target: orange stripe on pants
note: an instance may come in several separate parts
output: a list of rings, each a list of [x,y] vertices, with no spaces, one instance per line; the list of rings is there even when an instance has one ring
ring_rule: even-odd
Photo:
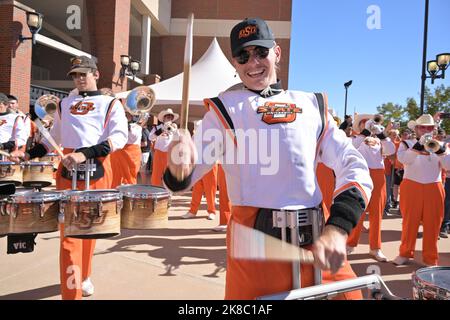
[[[91,264],[96,241],[64,237],[64,224],[60,224],[60,272],[61,294],[63,300],[77,300],[82,298],[81,286],[81,282],[91,275]],[[110,160],[110,156],[107,156],[102,162],[104,169],[104,177],[94,181],[90,180],[90,189],[106,189],[111,187],[112,175]],[[71,180],[66,179],[61,177],[62,163],[57,170],[56,190],[64,190],[71,189]],[[77,181],[77,190],[85,190],[85,185],[84,181]],[[72,151],[68,149],[64,149],[64,154],[68,154]]]
[[[292,264],[284,262],[266,262],[237,259],[231,258],[229,254],[230,250],[230,233],[233,229],[228,227],[227,234],[227,267],[225,291],[225,299],[254,299],[260,296],[292,290]],[[252,228],[259,209],[253,207],[233,206],[230,220]],[[334,275],[326,271],[322,273],[323,283],[351,279],[356,277],[347,260],[344,266]],[[301,264],[301,286],[305,287],[314,285],[313,268],[311,265],[305,265]],[[339,295],[338,298],[345,299],[362,299],[361,291],[354,291]]]
[[[139,145],[133,144],[128,144],[124,146],[124,148],[116,151],[111,154],[111,164],[113,175],[111,188],[115,188],[122,184],[136,184],[141,162],[141,150]]]
[[[401,243],[399,251],[399,255],[403,257],[414,258],[415,245],[420,222],[422,222],[423,230],[423,247],[422,251],[423,262],[429,265],[438,265],[438,254],[437,245],[438,237],[444,213],[444,189],[441,182],[426,184],[418,183],[404,178],[400,186],[401,190],[400,207],[403,217]]]
[[[352,247],[356,247],[359,241],[360,236],[366,212],[369,212],[369,244],[371,250],[381,249],[381,223],[386,200],[386,183],[384,169],[370,169],[370,174],[374,186],[369,204],[366,210],[362,215],[357,225],[348,237],[347,244]]]
[[[226,180],[224,171],[221,165],[218,165],[218,171],[217,176],[219,191],[219,202],[220,218],[219,225],[227,225],[230,218],[231,212],[231,203],[228,196]]]
[[[200,206],[203,194],[204,194],[207,202],[207,212],[215,214],[215,197],[217,189],[217,165],[214,165],[213,168],[198,181],[194,184],[192,193],[191,206],[189,211],[194,214],[196,214]]]
[[[167,152],[163,152],[157,149],[156,148],[154,154],[153,159],[152,166],[151,185],[157,186],[161,186],[163,185],[162,180],[162,178],[167,167],[168,163],[168,154]]]
[[[318,163],[316,171],[316,175],[317,179],[322,195],[323,202],[329,213],[332,202],[334,190],[335,190],[335,178],[333,170],[322,163]]]

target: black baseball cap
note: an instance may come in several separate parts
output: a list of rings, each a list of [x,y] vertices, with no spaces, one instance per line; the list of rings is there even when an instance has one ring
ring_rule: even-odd
[[[230,35],[232,56],[234,57],[238,55],[243,48],[249,46],[261,46],[267,48],[272,48],[275,44],[275,39],[272,31],[269,27],[265,21],[259,18],[247,18],[236,25],[235,25],[231,31]]]
[[[67,74],[68,76],[72,74],[73,73],[87,73],[97,69],[97,67],[96,63],[93,59],[86,56],[78,56],[71,59],[71,68],[69,72]]]

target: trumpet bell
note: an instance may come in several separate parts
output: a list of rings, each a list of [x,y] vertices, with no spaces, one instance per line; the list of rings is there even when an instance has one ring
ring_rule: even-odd
[[[139,86],[132,90],[127,96],[125,106],[126,110],[132,114],[146,113],[150,111],[156,101],[154,91],[150,87],[144,86]]]
[[[57,110],[60,100],[57,96],[49,94],[47,94],[42,96],[37,99],[34,106],[34,110],[37,116],[41,119],[42,119],[50,117],[52,120],[54,117],[54,115]]]
[[[373,121],[378,124],[381,124],[382,123],[384,119],[383,115],[379,114],[375,114],[377,115],[374,115]]]

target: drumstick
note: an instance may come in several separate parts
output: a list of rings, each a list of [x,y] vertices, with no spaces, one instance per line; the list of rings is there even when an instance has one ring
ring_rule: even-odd
[[[47,141],[51,144],[54,149],[62,159],[64,156],[64,155],[60,148],[50,134],[46,128],[44,127],[39,119],[37,119],[34,121],[38,128],[41,133]]]
[[[256,229],[250,228],[235,222],[231,222],[231,240],[230,253],[231,257],[238,259],[261,260],[295,261],[298,261],[302,263],[311,264],[314,262],[314,257],[311,251],[306,250],[268,235]]]
[[[183,81],[182,95],[182,99],[180,113],[180,129],[187,130],[189,107],[189,93],[190,75],[192,59],[193,39],[193,26],[194,14],[190,12],[188,19],[186,36],[184,58]],[[180,181],[184,181],[184,175],[181,170],[176,178]]]

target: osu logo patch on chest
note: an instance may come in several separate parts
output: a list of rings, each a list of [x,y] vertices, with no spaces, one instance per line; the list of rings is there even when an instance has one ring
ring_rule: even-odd
[[[84,115],[88,113],[90,111],[95,110],[94,103],[92,102],[87,102],[81,101],[71,106],[70,109],[70,113],[76,115]]]
[[[290,123],[296,120],[297,113],[302,113],[302,109],[296,106],[296,104],[290,103],[266,102],[264,106],[258,107],[257,111],[258,115],[260,113],[264,114],[263,115],[261,120],[268,124],[287,123]]]
[[[7,120],[3,119],[1,120],[0,121],[0,126],[1,126],[7,123]]]

